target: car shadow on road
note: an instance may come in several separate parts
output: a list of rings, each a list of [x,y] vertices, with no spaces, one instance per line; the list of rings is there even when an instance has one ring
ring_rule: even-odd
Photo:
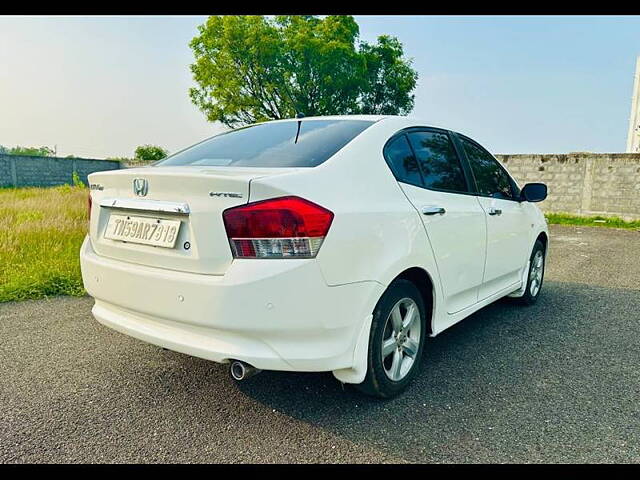
[[[540,449],[550,434],[550,418],[597,416],[612,416],[611,412],[596,404],[587,406],[579,399],[593,394],[594,379],[598,378],[631,398],[636,395],[607,366],[607,359],[619,362],[624,355],[634,365],[633,351],[640,351],[638,340],[629,341],[627,335],[620,337],[608,335],[612,328],[637,338],[639,331],[640,291],[615,289],[567,283],[546,282],[544,291],[535,306],[524,307],[509,299],[504,299],[486,307],[434,338],[428,340],[421,373],[405,393],[394,399],[383,401],[363,396],[352,387],[339,384],[330,374],[301,374],[277,372],[265,372],[237,385],[246,395],[274,409],[357,441],[383,448],[391,444],[406,458],[423,459],[425,451],[430,451],[431,460],[458,461],[467,453],[491,447],[513,459],[523,452],[521,445],[528,445],[528,452],[523,461],[536,457],[532,449]],[[494,429],[510,432],[494,445],[483,440]],[[451,442],[455,442],[457,452],[451,450]],[[563,433],[558,441],[566,441]],[[496,457],[487,450],[490,459]]]
[[[482,373],[485,367],[500,361],[492,356],[521,350],[517,340],[525,342],[547,330],[557,314],[551,316],[546,314],[548,304],[560,294],[556,286],[547,284],[545,293],[537,304],[531,307],[522,307],[510,299],[504,299],[486,307],[437,336],[427,340],[421,371],[410,389],[397,399],[382,400],[366,397],[348,385],[342,385],[329,373],[296,373],[267,371],[244,382],[238,383],[238,387],[246,394],[276,407],[311,416],[319,414],[317,402],[328,402],[343,415],[359,415],[369,410],[396,403],[423,405],[425,389],[430,391],[431,400],[443,387],[443,375],[458,377],[462,375],[468,380]],[[355,412],[350,409],[343,411],[341,407],[353,407],[355,402],[362,410]],[[442,399],[455,403],[456,395],[455,390],[451,395]]]

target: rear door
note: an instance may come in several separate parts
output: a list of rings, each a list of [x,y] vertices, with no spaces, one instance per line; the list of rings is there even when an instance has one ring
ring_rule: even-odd
[[[479,296],[480,300],[509,287],[516,285],[521,279],[522,269],[528,257],[529,238],[532,225],[527,215],[524,204],[518,201],[519,192],[515,183],[495,158],[485,149],[471,139],[458,134],[456,136],[468,161],[478,192],[478,200],[486,215],[487,223],[487,251],[484,277]]]
[[[478,301],[478,291],[482,281],[485,257],[486,239],[485,214],[471,190],[468,175],[464,171],[448,132],[438,129],[414,128],[402,132],[390,140],[385,148],[385,157],[406,196],[419,213],[431,244],[442,284],[447,313],[454,313],[472,305]]]

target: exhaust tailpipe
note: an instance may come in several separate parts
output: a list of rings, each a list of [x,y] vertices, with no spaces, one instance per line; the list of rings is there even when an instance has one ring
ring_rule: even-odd
[[[255,375],[262,371],[244,362],[237,360],[233,360],[230,365],[230,369],[229,369],[231,377],[236,381],[242,381]]]

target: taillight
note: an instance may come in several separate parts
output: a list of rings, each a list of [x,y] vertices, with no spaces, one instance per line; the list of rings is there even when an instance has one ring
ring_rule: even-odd
[[[234,257],[239,258],[312,258],[316,256],[333,220],[332,212],[310,201],[294,196],[288,196],[251,203],[228,209],[223,212],[223,219]]]
[[[90,221],[91,218],[92,202],[91,194],[89,192],[88,199],[88,220]]]

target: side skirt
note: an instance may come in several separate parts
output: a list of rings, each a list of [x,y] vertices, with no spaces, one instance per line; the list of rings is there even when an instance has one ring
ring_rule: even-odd
[[[529,259],[526,264],[522,273],[521,280],[521,285],[519,289],[515,291],[508,295],[510,297],[517,298],[522,297],[525,293],[528,280],[527,275],[529,271],[530,263]]]
[[[520,280],[519,282],[501,290],[481,301],[453,315],[448,315],[444,322],[439,322],[439,329],[429,336],[434,337],[443,331],[459,322],[482,308],[507,295],[514,294],[522,288]],[[528,271],[528,267],[525,271]]]

